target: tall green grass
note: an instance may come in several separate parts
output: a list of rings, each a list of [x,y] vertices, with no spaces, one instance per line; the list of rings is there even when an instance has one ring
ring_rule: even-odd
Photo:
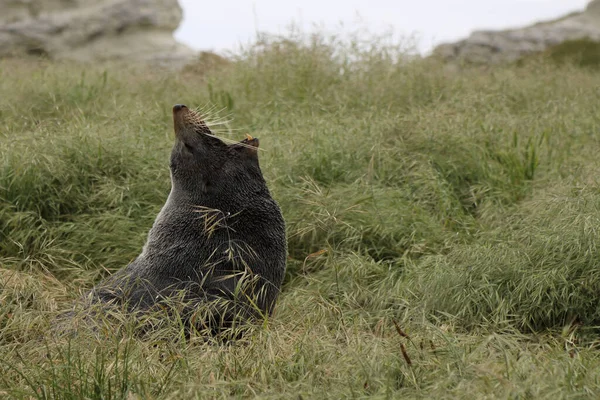
[[[430,60],[404,61],[403,49],[378,40],[358,45],[322,35],[309,38],[267,38],[241,51],[232,62],[177,72],[118,66],[88,66],[13,60],[0,61],[0,352],[0,394],[20,398],[199,398],[300,396],[304,398],[379,397],[440,398],[487,397],[516,398],[597,397],[600,393],[598,343],[600,277],[599,102],[600,76],[592,70],[534,62],[526,65],[456,71]],[[171,106],[178,103],[213,106],[214,130],[224,139],[241,140],[245,131],[261,140],[260,164],[274,196],[281,205],[287,224],[290,256],[285,286],[274,317],[229,346],[199,337],[184,338],[175,322],[144,338],[120,329],[61,337],[48,333],[55,317],[101,277],[125,265],[140,252],[146,234],[169,192],[168,158],[172,141]]]

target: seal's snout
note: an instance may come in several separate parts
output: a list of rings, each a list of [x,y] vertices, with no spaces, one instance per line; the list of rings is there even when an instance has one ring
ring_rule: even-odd
[[[173,108],[173,112],[175,113],[181,111],[183,109],[187,109],[187,106],[186,106],[182,104],[176,104]]]
[[[210,130],[198,112],[182,104],[177,104],[173,106],[173,116],[175,135],[182,139],[184,135],[196,135],[199,133],[211,134]]]
[[[184,129],[187,124],[187,119],[189,118],[189,114],[188,109],[185,105],[181,104],[177,104],[173,106],[173,114],[174,128],[176,135],[182,130]]]

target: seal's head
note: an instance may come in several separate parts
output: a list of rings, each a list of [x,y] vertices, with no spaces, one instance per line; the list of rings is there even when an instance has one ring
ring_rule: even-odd
[[[173,107],[174,130],[176,139],[171,156],[171,172],[173,185],[182,190],[192,193],[221,193],[225,192],[229,195],[239,192],[242,187],[256,191],[261,190],[266,187],[258,162],[258,139],[247,135],[246,139],[236,143],[228,144],[214,136],[200,114],[182,104],[178,104]]]

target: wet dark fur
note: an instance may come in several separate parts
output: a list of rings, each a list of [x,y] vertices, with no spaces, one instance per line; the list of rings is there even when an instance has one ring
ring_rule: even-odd
[[[260,169],[257,154],[258,140],[250,138],[229,146],[213,136],[197,114],[183,106],[174,106],[174,116],[176,139],[170,159],[172,189],[166,202],[156,219],[141,254],[130,264],[96,286],[89,296],[96,302],[123,304],[131,311],[150,310],[158,304],[175,296],[182,298],[188,303],[184,317],[189,322],[193,317],[196,325],[214,330],[231,325],[234,319],[271,314],[280,290],[286,267],[286,242],[284,221],[277,203],[272,199]],[[193,316],[195,309],[202,305],[216,300],[211,317],[204,317],[199,320]]]

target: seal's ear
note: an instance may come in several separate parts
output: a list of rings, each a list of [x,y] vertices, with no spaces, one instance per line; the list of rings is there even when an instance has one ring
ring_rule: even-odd
[[[235,144],[234,147],[242,154],[251,158],[256,159],[258,158],[258,152],[259,142],[258,138],[255,138],[248,134],[246,134],[246,138],[240,142]]]

